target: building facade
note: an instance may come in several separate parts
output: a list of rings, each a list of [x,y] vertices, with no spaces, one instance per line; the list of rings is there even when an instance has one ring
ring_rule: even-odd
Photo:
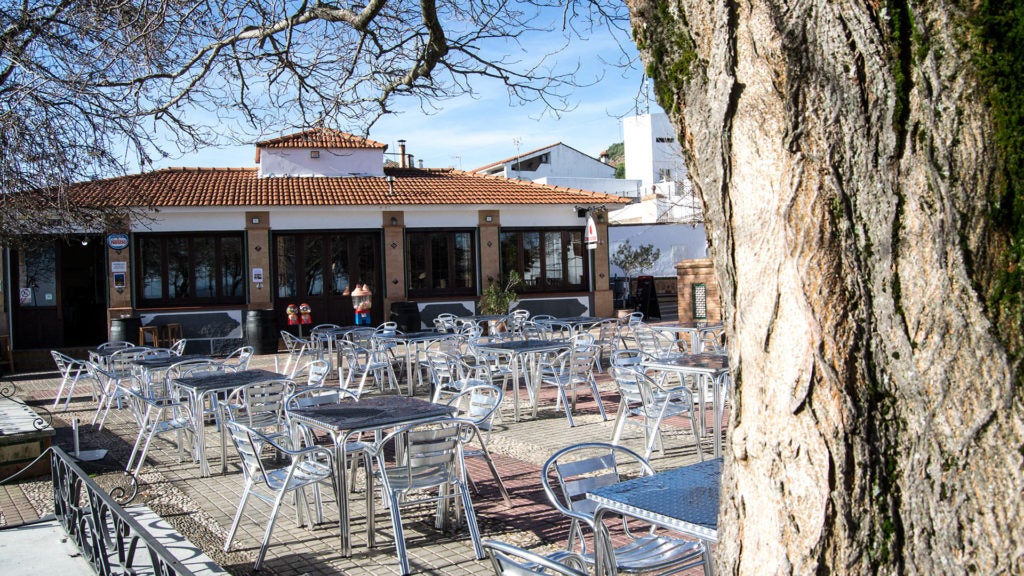
[[[182,323],[188,339],[207,342],[214,353],[242,339],[247,317],[258,311],[266,317],[266,330],[289,329],[288,306],[307,304],[313,323],[354,324],[353,289],[365,285],[372,291],[372,323],[387,321],[394,302],[414,302],[426,326],[440,311],[474,314],[482,289],[516,271],[523,279],[520,306],[541,313],[611,315],[612,299],[608,284],[607,210],[628,201],[616,196],[446,169],[412,169],[400,145],[398,166],[384,166],[386,145],[340,132],[317,129],[257,143],[257,168],[171,168],[120,178],[80,183],[70,191],[72,203],[108,207],[132,201],[136,216],[127,221],[109,222],[106,230],[85,232],[73,239],[7,253],[5,316],[15,350],[94,345],[108,338],[110,327],[127,318],[142,324]],[[601,241],[593,251],[582,242],[587,214],[595,216]]]

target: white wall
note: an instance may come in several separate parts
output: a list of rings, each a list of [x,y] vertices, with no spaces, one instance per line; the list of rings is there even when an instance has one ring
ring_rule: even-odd
[[[293,148],[265,149],[260,150],[259,177],[307,176],[384,176],[383,165],[383,150],[379,149],[317,148]],[[310,158],[312,149],[319,152],[319,158]]]
[[[628,198],[638,198],[642,191],[642,183],[638,180],[634,180],[610,178],[591,178],[557,177],[538,178],[535,182],[569,188],[573,188],[602,193],[612,194]]]
[[[660,277],[672,277],[676,275],[675,265],[685,259],[706,258],[706,237],[703,225],[667,224],[654,224],[650,225],[622,225],[609,227],[609,255],[613,254],[624,241],[628,239],[633,249],[645,244],[650,244],[662,251],[660,257],[651,270],[645,270],[644,274]],[[624,272],[616,266],[610,265],[611,276],[625,276]]]
[[[659,182],[661,169],[670,170],[672,180],[681,181],[685,179],[687,173],[680,146],[676,139],[675,131],[665,113],[639,115],[623,119],[624,144],[626,169],[625,178],[641,180],[645,189],[649,192],[654,184]],[[669,141],[657,143],[658,137]]]

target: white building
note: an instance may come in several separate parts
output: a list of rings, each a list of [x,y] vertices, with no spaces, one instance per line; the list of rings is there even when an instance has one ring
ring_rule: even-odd
[[[640,180],[645,191],[652,192],[655,184],[662,182],[684,182],[687,178],[687,170],[680,146],[676,139],[676,133],[665,113],[655,113],[636,116],[623,119],[623,127],[625,151],[625,175],[627,179]]]
[[[511,179],[527,180],[537,183],[609,194],[638,199],[642,192],[640,180],[616,179],[614,167],[562,143],[556,143],[551,145],[533,150],[483,166],[471,170],[471,172],[505,177]]]

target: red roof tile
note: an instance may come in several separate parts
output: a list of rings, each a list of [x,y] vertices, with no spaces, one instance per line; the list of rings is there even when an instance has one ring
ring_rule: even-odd
[[[626,204],[629,200],[618,196],[448,169],[385,168],[385,174],[395,177],[392,186],[384,177],[282,177],[258,178],[256,168],[170,168],[112,179],[85,182],[74,185],[68,194],[72,201],[91,206],[186,207],[242,206],[253,207],[266,206],[441,205]]]

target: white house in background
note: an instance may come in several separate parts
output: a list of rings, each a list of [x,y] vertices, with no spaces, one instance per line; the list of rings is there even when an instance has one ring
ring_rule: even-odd
[[[675,265],[683,260],[705,258],[707,253],[707,247],[705,231],[703,224],[634,224],[609,226],[609,254],[613,255],[623,242],[628,241],[635,248],[644,244],[650,244],[661,250],[660,256],[651,269],[643,271],[643,274],[659,277],[672,277],[676,275]],[[626,274],[617,266],[610,264],[611,277],[621,277]]]
[[[640,180],[615,179],[615,168],[578,150],[559,142],[473,169],[471,172],[505,177],[511,179],[528,180],[536,183],[585,190],[631,198],[639,198],[642,192]]]
[[[686,182],[688,174],[681,148],[676,139],[676,133],[666,114],[662,113],[640,115],[623,119],[623,125],[625,156],[625,175],[627,179],[640,180],[645,191],[643,195],[652,192],[655,185],[664,182]]]

